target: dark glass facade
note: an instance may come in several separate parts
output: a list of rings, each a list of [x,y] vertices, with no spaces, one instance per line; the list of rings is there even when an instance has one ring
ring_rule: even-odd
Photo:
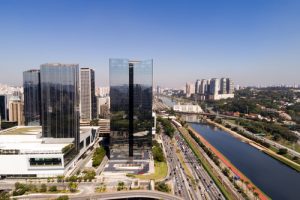
[[[79,68],[77,64],[72,64],[68,65],[64,64],[43,64],[40,69],[41,85],[41,103],[42,123],[43,137],[64,138],[75,138],[74,143],[77,150],[79,149],[80,134],[79,129],[79,91],[78,87],[79,75]]]
[[[41,93],[40,80],[40,71],[38,70],[30,70],[23,72],[23,77],[24,97],[24,107],[25,125],[32,126],[41,125],[41,96],[40,91]]]
[[[8,116],[7,101],[7,96],[5,95],[0,95],[0,113],[1,119],[2,121],[6,121],[8,120]]]
[[[150,150],[152,146],[152,129],[153,125],[152,110],[152,96],[153,74],[153,60],[139,61],[132,61],[125,59],[110,59],[110,85],[111,121],[110,128],[111,126],[110,140],[111,158],[115,158],[118,159],[131,157],[138,158],[143,158],[144,154]]]

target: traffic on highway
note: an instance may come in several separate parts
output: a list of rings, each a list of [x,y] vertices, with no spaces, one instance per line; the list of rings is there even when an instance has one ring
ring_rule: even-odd
[[[174,194],[179,196],[185,199],[216,199],[221,200],[225,199],[224,197],[209,175],[201,165],[196,157],[192,151],[183,139],[181,135],[177,131],[175,135],[175,140],[176,144],[184,155],[184,161],[190,169],[195,180],[194,183],[187,175],[176,153],[176,149],[169,136],[162,134],[162,139],[163,143],[169,168],[169,175],[165,181],[173,180]]]

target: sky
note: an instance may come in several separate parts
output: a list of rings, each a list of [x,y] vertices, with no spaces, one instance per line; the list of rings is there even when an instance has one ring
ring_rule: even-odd
[[[154,65],[154,84],[163,87],[182,87],[187,82],[193,82],[197,79],[219,77],[231,77],[235,83],[244,86],[255,85],[300,84],[300,1],[292,0],[190,0],[23,0],[0,0],[0,83],[15,85],[22,85],[22,71],[38,68],[41,64],[54,62],[67,63],[76,63],[83,67],[91,67],[95,69],[97,86],[108,86],[109,58],[125,58],[141,60],[148,59],[153,59]]]

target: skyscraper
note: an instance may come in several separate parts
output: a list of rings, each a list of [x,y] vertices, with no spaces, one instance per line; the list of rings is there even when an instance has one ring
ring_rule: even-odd
[[[8,120],[8,114],[7,110],[8,112],[7,105],[7,96],[5,95],[0,95],[0,110],[1,120],[4,121]]]
[[[35,125],[41,125],[41,96],[40,89],[41,91],[40,84],[40,70],[29,70],[24,72],[23,73],[23,78],[24,98],[24,109],[25,125],[30,125],[28,126]]]
[[[227,79],[225,78],[221,78],[220,85],[220,93],[223,94],[227,94]]]
[[[195,87],[195,94],[200,94],[200,90],[201,82],[200,80],[196,80]]]
[[[87,68],[81,68],[80,71],[80,120],[85,121],[89,121],[95,118],[96,118],[97,113],[97,109],[95,91],[95,74],[93,69]]]
[[[1,120],[4,121],[8,120],[8,116],[7,101],[7,96],[5,95],[0,95],[0,110]]]
[[[210,80],[210,94],[213,95],[217,95],[219,94],[220,86],[220,79],[214,78]]]
[[[11,98],[9,102],[9,121],[13,121],[17,122],[19,126],[22,125],[24,125],[24,104],[19,97],[14,96],[14,97]]]
[[[195,84],[191,83],[186,83],[186,97],[191,97],[191,95],[195,93]]]
[[[137,158],[141,158],[151,150],[152,142],[152,128],[153,124],[152,111],[152,96],[153,74],[153,60],[137,61],[131,61],[127,59],[110,59],[109,63],[110,67],[109,69],[110,79],[111,122],[110,127],[111,127],[110,140],[111,158],[122,159],[132,157]]]
[[[79,83],[78,84],[79,76],[79,68],[77,64],[45,64],[41,65],[40,71],[41,83],[41,90],[42,98],[41,96],[42,127],[42,131],[43,137],[64,138],[74,138],[74,143],[77,150],[79,149],[79,87],[78,89]]]
[[[227,78],[227,80],[226,89],[228,94],[233,94],[234,92],[234,84],[232,80],[233,79]]]
[[[201,81],[200,90],[199,91],[201,95],[206,95],[208,93],[209,89],[209,80],[203,79]]]

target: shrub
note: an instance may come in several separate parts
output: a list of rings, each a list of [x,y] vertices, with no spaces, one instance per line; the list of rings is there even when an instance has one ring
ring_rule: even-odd
[[[94,167],[98,167],[101,163],[106,154],[106,152],[104,148],[102,147],[98,148],[96,148],[95,152],[94,152],[92,160],[93,160],[92,165]]]
[[[47,188],[46,184],[42,184],[40,188],[40,192],[43,192],[41,193],[47,192]]]
[[[167,192],[167,193],[171,191],[171,190],[167,184],[162,182],[161,183],[157,183],[155,186],[155,189],[162,192]]]
[[[287,154],[287,152],[288,152],[286,148],[281,148],[278,150],[278,154],[283,155]]]
[[[57,190],[57,186],[50,186],[49,189],[50,192],[56,192]]]
[[[64,196],[60,196],[55,200],[69,200],[69,197],[66,195],[62,195]]]

